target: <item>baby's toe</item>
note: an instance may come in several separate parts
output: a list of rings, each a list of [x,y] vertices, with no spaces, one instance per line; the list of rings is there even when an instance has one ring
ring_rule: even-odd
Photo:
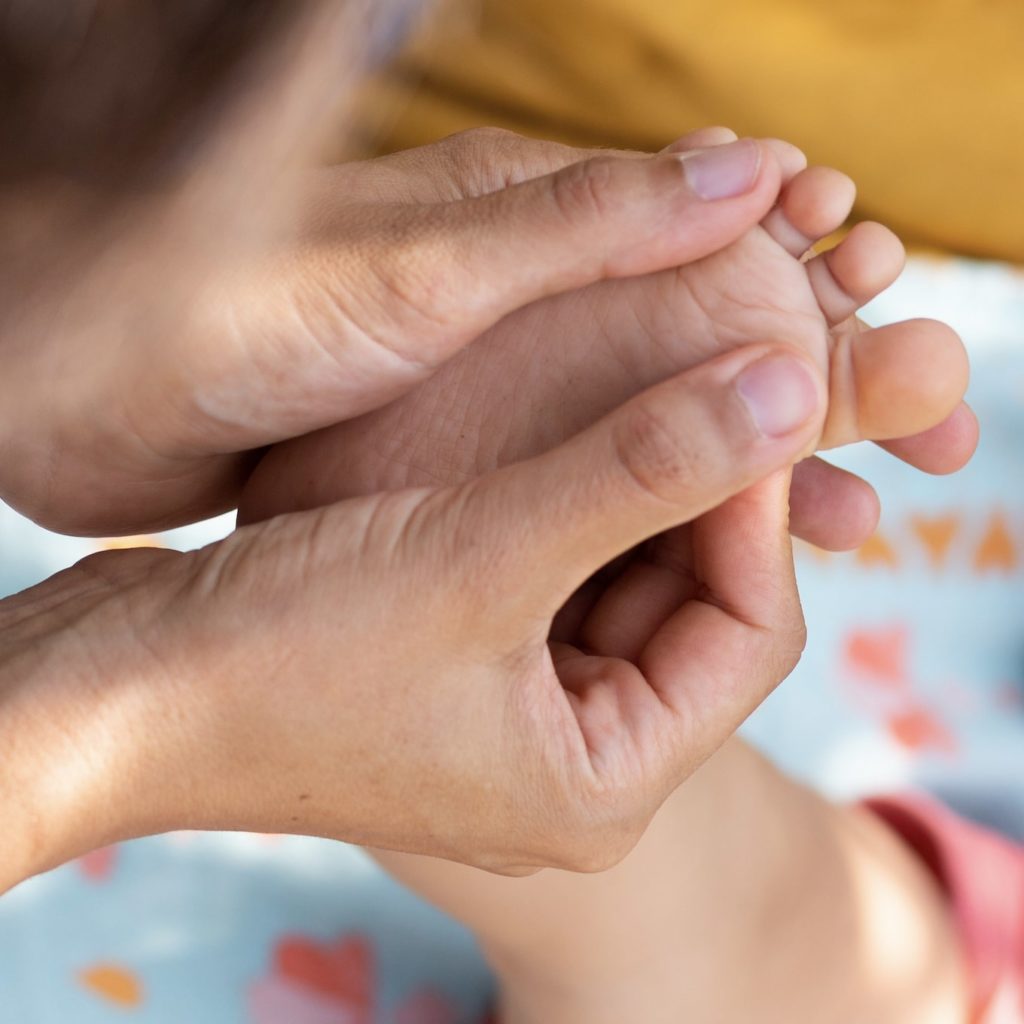
[[[769,138],[762,140],[765,145],[769,147],[778,161],[781,171],[781,179],[783,188],[787,188],[794,180],[799,175],[807,169],[808,161],[804,152],[793,144],[779,139]]]
[[[979,442],[980,428],[977,417],[966,403],[961,403],[952,414],[936,426],[910,436],[881,442],[881,446],[898,458],[919,470],[930,474],[943,475],[955,472],[964,467],[976,451]]]
[[[802,257],[817,242],[839,229],[851,212],[857,191],[852,179],[831,167],[811,167],[799,172],[784,189],[776,206],[762,222],[762,226],[775,241],[795,257]]]
[[[811,285],[823,314],[831,325],[839,323],[853,315],[865,304],[891,285],[903,270],[906,251],[897,236],[887,228],[877,223],[865,222],[855,226],[836,247],[808,261],[806,267]]]
[[[950,327],[937,321],[918,319],[862,331],[840,331],[832,356],[831,403],[822,447],[833,447],[865,440],[883,440],[913,436],[940,424],[959,406],[968,384],[969,370],[964,344]]]

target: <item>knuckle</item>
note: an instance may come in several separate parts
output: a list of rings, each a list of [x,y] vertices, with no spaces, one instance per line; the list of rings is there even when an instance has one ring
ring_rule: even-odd
[[[452,255],[445,236],[449,226],[440,210],[424,210],[398,217],[383,227],[374,249],[366,255],[370,276],[363,279],[360,288],[349,285],[350,304],[359,310],[355,318],[365,332],[408,363],[434,365],[447,352],[451,333],[458,328],[460,309],[452,271]],[[367,296],[376,298],[376,306],[363,313],[363,307],[368,305]],[[387,317],[381,317],[377,310],[387,310]]]
[[[482,195],[502,188],[508,184],[509,165],[514,164],[527,140],[516,133],[505,129],[493,127],[479,127],[461,131],[439,142],[439,153],[447,164],[449,172],[457,183],[462,196]]]
[[[624,474],[642,492],[661,501],[675,503],[684,498],[696,482],[704,478],[709,468],[699,447],[685,443],[663,415],[647,405],[639,403],[627,409],[616,424],[614,435],[615,457]]]
[[[555,868],[583,874],[599,873],[614,867],[624,859],[637,844],[649,822],[646,803],[638,807],[638,795],[634,787],[608,785],[595,789],[589,786],[565,795],[558,810],[557,825],[545,831],[547,842],[544,852],[544,862]]]
[[[492,864],[485,863],[478,865],[474,865],[493,874],[508,878],[526,878],[534,876],[544,870],[541,866],[513,863],[496,862]]]
[[[808,629],[805,621],[801,615],[799,621],[793,626],[791,648],[796,660],[799,660],[805,652],[808,640]]]
[[[780,655],[782,675],[787,676],[794,670],[801,659],[806,648],[808,637],[808,632],[806,624],[802,616],[786,631],[784,640],[780,645]]]
[[[773,687],[779,684],[792,673],[802,658],[808,638],[807,628],[802,616],[798,616],[793,623],[765,632],[763,643],[763,654],[760,663],[764,665],[768,677],[767,684]]]
[[[482,153],[486,153],[491,147],[512,144],[522,140],[522,136],[510,130],[491,126],[483,126],[468,129],[455,133],[444,140],[444,144],[451,147],[455,151],[477,156]]]
[[[601,156],[573,164],[551,177],[552,198],[562,217],[571,224],[581,220],[600,219],[616,212],[621,205],[617,186],[621,161]]]
[[[552,867],[580,874],[594,874],[606,871],[616,866],[632,851],[639,839],[641,832],[625,822],[605,820],[599,824],[594,823],[570,835],[564,836],[557,851],[552,851]]]

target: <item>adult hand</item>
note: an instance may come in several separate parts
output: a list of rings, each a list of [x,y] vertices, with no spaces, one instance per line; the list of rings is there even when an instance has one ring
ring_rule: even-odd
[[[512,182],[550,173],[590,155],[592,151],[522,137],[508,131],[484,129],[454,135],[433,149],[431,161],[422,161],[420,149],[361,165],[366,193],[404,195],[415,201],[442,201],[491,191]],[[867,482],[820,459],[809,458],[795,468],[790,497],[792,530],[796,535],[827,548],[841,549],[855,546],[868,538],[877,523],[877,500]],[[979,427],[972,410],[962,401],[946,419],[918,433],[894,437],[869,415],[852,424],[860,436],[846,436],[844,443],[862,440],[874,441],[897,458],[926,473],[945,475],[964,467],[978,445]],[[592,305],[597,320],[607,316],[608,301],[588,303],[573,293],[557,303],[546,303],[543,315],[535,309],[522,312],[520,330],[539,336],[549,329],[557,340],[574,309],[582,327],[585,323],[584,308]],[[654,273],[645,281],[625,283],[617,305],[641,319],[645,295],[649,306],[662,302],[664,283]],[[729,129],[713,127],[693,131],[667,148],[666,152],[684,152],[728,144],[738,137]],[[805,165],[804,155],[790,145],[770,140],[783,171],[783,182]],[[510,349],[515,346],[515,323],[505,322],[495,334],[494,347]],[[861,333],[864,325],[854,317],[842,329],[846,335]],[[298,460],[314,458],[313,447],[299,441]],[[267,482],[273,488],[282,483],[280,463]],[[325,433],[315,458],[324,457],[329,435]],[[602,290],[593,288],[591,295],[596,299]],[[877,396],[883,404],[892,396]],[[560,316],[565,307],[570,316]]]
[[[455,483],[550,448],[648,386],[729,348],[752,341],[781,340],[810,352],[830,352],[832,405],[822,447],[875,438],[908,462],[933,472],[957,469],[975,448],[976,422],[961,400],[967,377],[962,345],[947,327],[932,321],[916,321],[867,332],[850,312],[890,282],[902,264],[902,249],[894,237],[877,226],[863,225],[830,254],[803,263],[796,258],[814,238],[842,224],[853,196],[850,183],[832,171],[804,169],[806,161],[795,148],[775,140],[771,145],[784,174],[781,200],[761,225],[708,259],[658,273],[601,283],[539,302],[511,314],[411,394],[381,410],[276,447],[261,461],[240,503],[242,522],[378,490],[440,482]],[[401,154],[367,168],[366,187],[418,201],[449,199],[455,190],[498,188],[500,169],[517,161],[523,173],[537,173],[578,152],[501,133],[469,133],[434,149],[449,159],[442,169],[418,163],[415,153]],[[792,494],[792,532],[822,546],[842,549],[860,544],[876,526],[879,502],[866,482],[814,458],[797,467]],[[676,152],[722,144],[735,137],[724,129],[706,129],[675,144]],[[483,147],[485,139],[510,155],[498,160]],[[340,234],[344,213],[332,218]]]
[[[777,198],[781,172],[771,144],[750,141],[700,154],[622,155],[558,152],[548,172],[514,146],[495,146],[489,176],[466,181],[462,150],[483,151],[496,136],[480,133],[387,161],[348,165],[313,176],[296,225],[268,244],[205,264],[187,225],[198,216],[211,221],[201,233],[208,241],[218,230],[208,202],[198,213],[185,201],[104,233],[101,256],[61,270],[59,311],[53,297],[58,285],[46,274],[0,325],[5,354],[0,495],[38,522],[55,529],[79,533],[141,532],[182,523],[233,507],[259,447],[314,430],[383,404],[419,382],[507,314],[535,300],[607,278],[642,274],[693,260],[725,246],[762,218]],[[271,195],[251,211],[253,237],[265,204],[279,213]]]
[[[822,429],[826,390],[813,363],[782,346],[748,346],[702,365],[641,395],[556,450],[463,485],[380,494],[258,523],[196,553],[137,550],[103,553],[0,605],[0,749],[5,750],[0,799],[7,820],[1,887],[99,844],[173,828],[229,828],[314,834],[460,860],[497,871],[520,872],[545,864],[587,870],[612,864],[630,848],[665,797],[710,753],[793,667],[804,640],[786,523],[785,473],[751,487],[804,454]],[[628,661],[580,647],[581,628],[560,622],[557,643],[548,644],[554,620],[571,594],[598,569],[645,539],[700,516],[689,532],[691,594]]]

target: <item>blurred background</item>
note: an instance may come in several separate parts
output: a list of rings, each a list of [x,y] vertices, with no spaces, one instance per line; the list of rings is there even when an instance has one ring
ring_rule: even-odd
[[[452,0],[428,16],[414,3],[391,26],[356,110],[355,129],[336,133],[326,159],[371,155],[429,142],[461,129],[490,124],[579,145],[656,150],[696,127],[722,123],[743,134],[780,136],[851,175],[859,186],[857,217],[882,220],[903,236],[915,254],[903,279],[865,312],[870,323],[927,315],[951,322],[967,342],[975,368],[970,397],[982,420],[983,442],[975,462],[954,479],[925,479],[869,445],[838,454],[836,461],[875,482],[885,509],[878,535],[858,552],[832,556],[801,546],[797,554],[811,639],[804,662],[748,725],[747,734],[786,769],[840,799],[912,785],[927,788],[970,817],[1024,838],[1024,274],[1024,67],[1020,60],[1024,7],[1018,0],[587,0]],[[336,844],[289,837],[163,836],[100,852],[23,886],[0,902],[0,1022],[210,1021],[267,1024],[477,1024],[486,1012],[490,983],[469,937],[387,881],[361,854]],[[0,591],[21,590],[95,549],[98,542],[57,537],[0,508]],[[231,530],[231,516],[164,536],[103,541],[194,547]]]

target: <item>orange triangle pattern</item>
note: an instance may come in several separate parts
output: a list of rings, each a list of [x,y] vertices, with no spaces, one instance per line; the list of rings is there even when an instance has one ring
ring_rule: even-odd
[[[947,560],[952,543],[960,529],[961,523],[958,516],[951,515],[933,518],[915,517],[911,520],[912,529],[924,546],[932,566],[937,569],[942,568]]]
[[[886,566],[892,568],[897,568],[899,564],[899,559],[895,550],[881,533],[876,533],[863,545],[858,549],[856,557],[859,563],[865,566]]]
[[[1013,571],[1019,563],[1019,555],[1003,514],[997,511],[993,516],[975,557],[975,567],[980,573],[992,570]]]
[[[906,525],[923,548],[929,563],[935,571],[948,568],[953,560],[960,564],[960,557],[968,557],[975,572],[982,574],[997,572],[1011,573],[1024,567],[1024,551],[1012,532],[1006,515],[998,510],[993,512],[976,547],[970,549],[963,516],[956,514],[910,517]],[[903,546],[893,540],[892,535],[878,531],[856,551],[854,557],[860,566],[868,569],[883,568],[898,570],[905,564]],[[801,551],[815,559],[826,563],[832,558],[832,554],[802,543]]]

